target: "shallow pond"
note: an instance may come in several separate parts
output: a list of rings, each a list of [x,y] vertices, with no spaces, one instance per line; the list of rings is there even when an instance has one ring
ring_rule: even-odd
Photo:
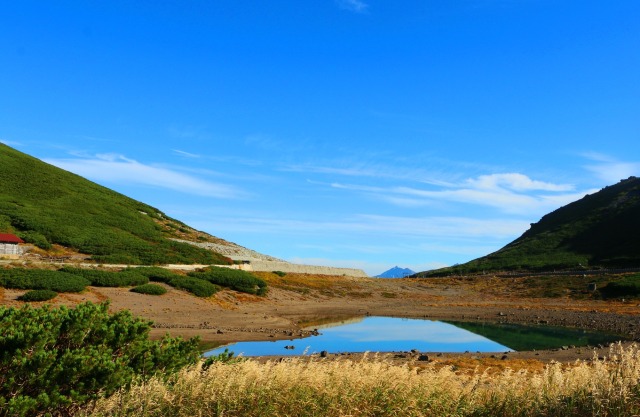
[[[408,351],[414,349],[424,352],[503,352],[507,351],[555,348],[567,345],[584,346],[610,342],[621,339],[616,336],[595,332],[573,329],[542,326],[506,325],[466,322],[450,322],[415,319],[383,317],[364,317],[317,327],[321,334],[303,339],[236,343],[205,352],[205,356],[216,355],[228,349],[237,355],[248,356],[277,355],[299,355],[317,353],[325,350],[330,353],[353,352],[379,352]]]

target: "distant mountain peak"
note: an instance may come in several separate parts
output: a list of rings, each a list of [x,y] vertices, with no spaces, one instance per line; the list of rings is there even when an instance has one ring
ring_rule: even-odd
[[[396,266],[374,277],[379,278],[401,278],[412,275],[416,272],[408,268],[401,268],[398,266]]]

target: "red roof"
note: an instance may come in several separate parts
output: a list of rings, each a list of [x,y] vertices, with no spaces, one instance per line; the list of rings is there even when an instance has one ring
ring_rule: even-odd
[[[17,244],[20,243],[24,243],[24,241],[17,236],[12,234],[6,234],[0,233],[0,243],[13,243]]]

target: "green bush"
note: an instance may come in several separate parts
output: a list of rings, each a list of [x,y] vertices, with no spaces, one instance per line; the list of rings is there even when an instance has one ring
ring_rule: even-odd
[[[210,267],[202,271],[188,273],[189,276],[205,280],[218,285],[230,288],[237,291],[253,294],[262,295],[266,294],[267,286],[266,282],[250,273],[246,271],[219,267]]]
[[[13,269],[0,269],[0,287],[16,289],[33,289],[37,290],[42,289],[50,290],[58,292],[82,292],[90,282],[84,278],[67,272],[33,269],[25,269],[15,268]]]
[[[171,279],[182,276],[167,269],[159,267],[139,267],[134,269],[137,273],[147,277],[150,281],[154,281],[168,283]]]
[[[25,242],[34,244],[36,246],[42,249],[50,249],[52,246],[45,236],[40,233],[33,231],[26,231],[24,232],[19,232],[17,235],[25,241]]]
[[[180,275],[161,267],[142,267],[140,268],[135,268],[136,272],[147,277],[151,281],[162,282],[179,289],[187,291],[199,297],[208,297],[216,293],[219,288],[208,281],[197,278]]]
[[[88,269],[68,267],[63,267],[60,271],[66,272],[83,277],[90,281],[92,286],[105,287],[118,287],[135,286],[145,284],[149,282],[148,278],[143,275],[138,273],[133,269],[128,269],[121,271],[109,271],[92,269]]]
[[[286,272],[280,271],[273,271],[273,273],[281,277],[283,277],[287,275]]]
[[[625,277],[618,281],[611,282],[600,289],[601,294],[606,298],[625,297],[636,297],[640,296],[640,274],[635,274],[630,276]]]
[[[0,416],[70,415],[81,406],[100,397],[108,396],[130,383],[136,378],[145,379],[162,372],[168,375],[189,364],[195,363],[200,357],[197,339],[184,340],[166,337],[159,341],[149,341],[150,322],[134,317],[127,311],[121,311],[112,315],[108,313],[108,303],[96,304],[86,303],[74,308],[33,308],[28,305],[20,309],[0,307]]]
[[[218,291],[218,287],[208,281],[193,277],[189,277],[177,276],[169,281],[168,284],[176,288],[180,289],[185,290],[199,297],[208,297],[214,294]]]
[[[50,290],[31,290],[18,297],[18,301],[31,302],[38,302],[51,300],[57,296],[57,292]]]
[[[164,295],[167,291],[165,288],[157,284],[153,284],[149,283],[150,284],[145,284],[134,287],[130,291],[143,294],[154,295]]]

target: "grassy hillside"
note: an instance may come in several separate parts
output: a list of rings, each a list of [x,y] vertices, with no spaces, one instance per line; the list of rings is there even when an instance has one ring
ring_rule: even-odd
[[[418,276],[435,276],[463,273],[475,273],[501,270],[506,271],[524,270],[529,271],[560,269],[573,269],[607,267],[640,267],[640,178],[631,177],[614,185],[606,187],[598,192],[547,214],[520,237],[496,252],[461,265],[419,273]]]
[[[104,263],[154,264],[177,263],[227,264],[231,261],[222,255],[203,249],[167,239],[173,237],[182,237],[193,230],[182,223],[168,217],[157,209],[89,181],[81,177],[58,168],[4,145],[0,143],[0,232],[12,232],[20,236],[26,241],[46,249],[52,244],[58,244],[92,256],[94,260]]]

